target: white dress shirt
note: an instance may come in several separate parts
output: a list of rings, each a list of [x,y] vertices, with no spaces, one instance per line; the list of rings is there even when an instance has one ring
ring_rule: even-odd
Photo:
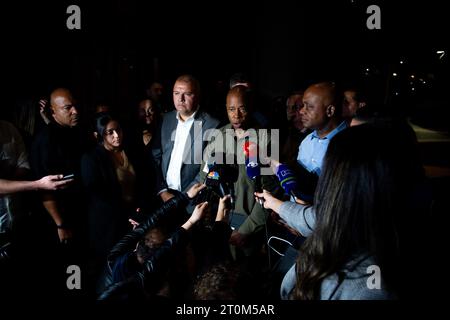
[[[189,148],[191,139],[188,139],[191,128],[194,122],[194,118],[196,113],[195,111],[190,117],[183,121],[180,116],[178,111],[176,117],[178,122],[175,135],[174,146],[171,155],[167,173],[166,177],[166,181],[169,188],[172,189],[181,191],[181,179],[180,174],[183,161],[184,157],[184,153],[187,143],[188,145]]]

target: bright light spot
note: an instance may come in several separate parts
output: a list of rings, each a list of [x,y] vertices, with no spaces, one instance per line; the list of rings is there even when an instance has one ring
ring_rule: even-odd
[[[369,72],[371,70],[368,68],[366,68],[366,71]]]
[[[410,89],[413,91],[415,91],[415,88],[413,87]]]
[[[397,73],[395,73],[391,74],[395,77],[397,76]]]
[[[413,79],[416,77],[413,75],[410,76],[412,80]]]
[[[445,51],[441,50],[437,50],[439,51],[436,51],[436,54],[440,55],[439,59],[442,59],[445,54]]]
[[[403,64],[405,62],[402,60],[400,60],[400,64]]]

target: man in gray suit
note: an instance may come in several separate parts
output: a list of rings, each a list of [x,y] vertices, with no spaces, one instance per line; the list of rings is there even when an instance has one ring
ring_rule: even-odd
[[[212,129],[218,127],[219,121],[209,115],[205,112],[199,109],[200,86],[197,80],[191,75],[183,75],[177,78],[173,88],[173,99],[175,110],[165,114],[162,122],[160,136],[157,140],[153,152],[158,170],[158,193],[164,202],[172,197],[170,190],[186,191],[194,181],[194,179],[199,172],[202,161],[202,155]]]

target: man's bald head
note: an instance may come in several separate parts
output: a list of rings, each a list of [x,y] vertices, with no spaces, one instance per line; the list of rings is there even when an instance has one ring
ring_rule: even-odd
[[[339,91],[333,82],[322,82],[311,85],[305,92],[303,99],[304,106],[301,111],[302,120],[304,127],[319,131],[328,127],[330,121],[333,120],[339,119],[341,114],[342,99]]]
[[[50,96],[50,106],[54,120],[60,125],[66,127],[75,127],[78,123],[78,111],[75,105],[75,101],[71,93],[68,89],[64,88],[58,88],[53,91]]]
[[[313,92],[321,97],[324,104],[327,105],[335,105],[336,103],[337,94],[336,85],[332,82],[319,82],[321,83],[314,84],[309,87],[308,87],[307,91]]]

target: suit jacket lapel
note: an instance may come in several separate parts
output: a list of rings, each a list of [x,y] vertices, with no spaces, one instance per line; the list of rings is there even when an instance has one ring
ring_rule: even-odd
[[[194,164],[194,160],[195,152],[198,150],[194,150],[195,142],[198,137],[198,136],[202,134],[202,126],[204,119],[204,114],[199,111],[198,112],[194,118],[194,122],[191,127],[189,133],[190,143],[186,143],[185,148],[183,155],[183,166],[187,163]],[[200,149],[202,147],[201,143],[200,145]],[[190,149],[185,149],[188,148]]]

